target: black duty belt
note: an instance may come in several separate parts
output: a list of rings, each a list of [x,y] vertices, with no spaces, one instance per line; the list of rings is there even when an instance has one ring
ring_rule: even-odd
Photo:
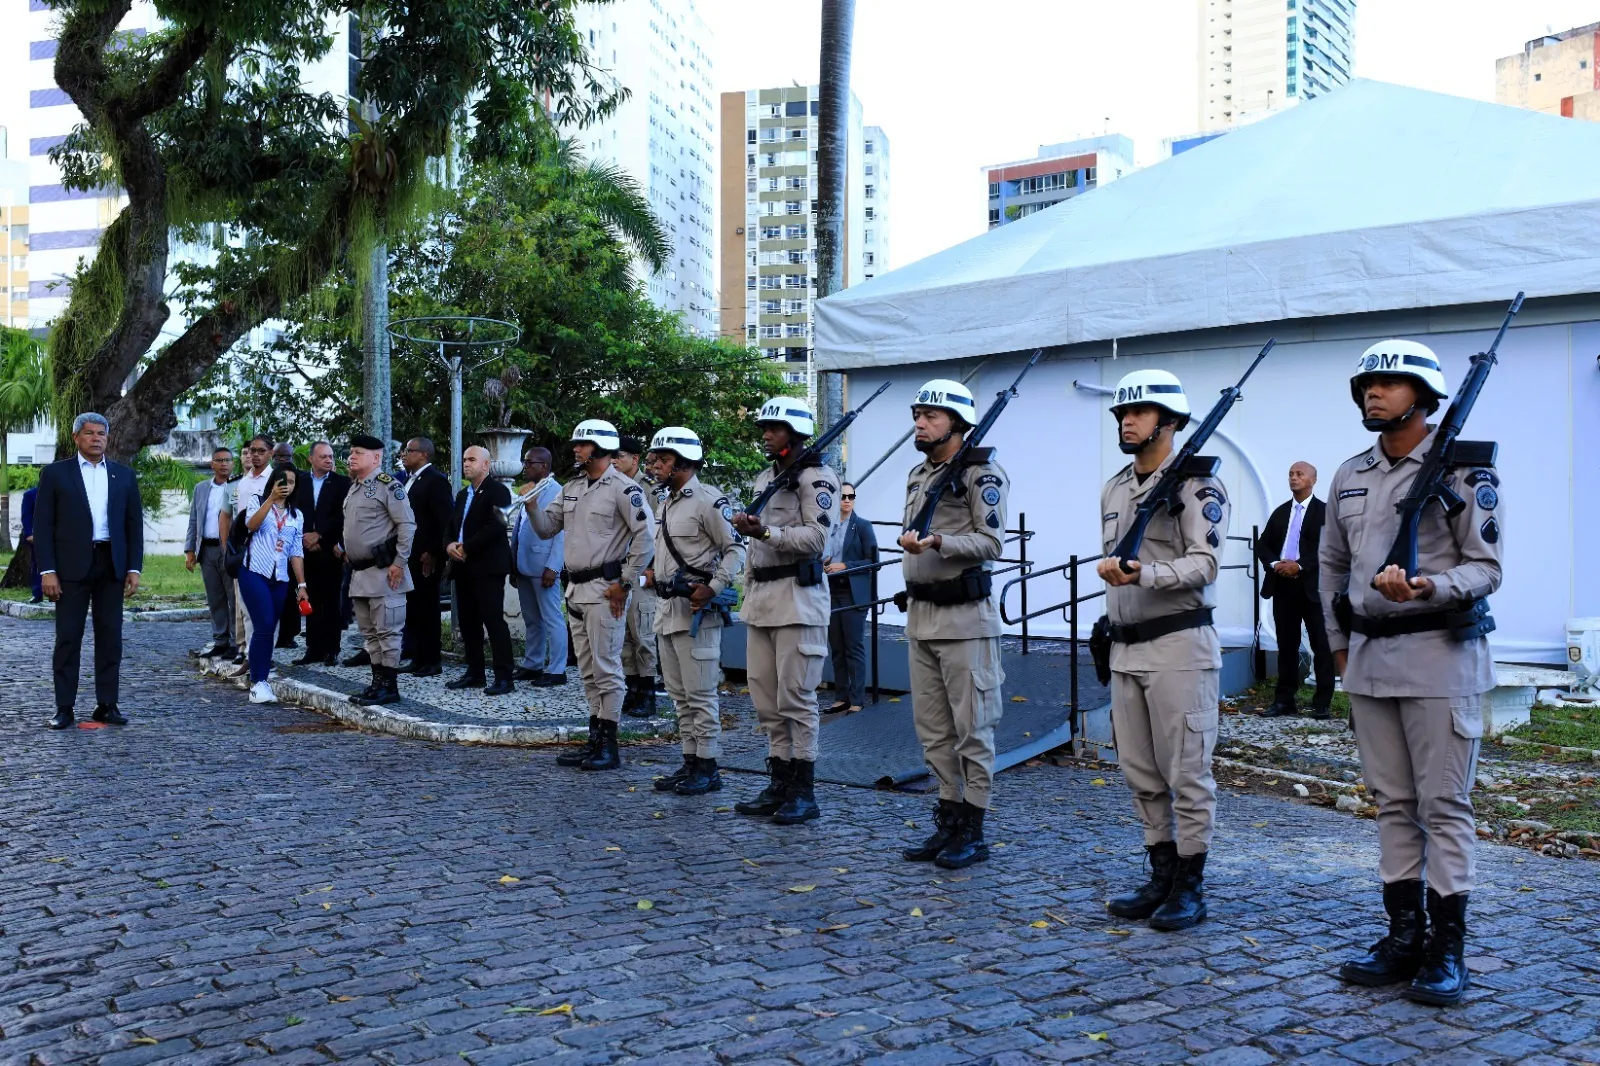
[[[201,543],[202,546],[219,546],[220,542],[220,538],[202,538]]]
[[[1496,625],[1489,613],[1489,604],[1487,598],[1479,598],[1464,605],[1443,610],[1422,612],[1409,612],[1378,618],[1349,612],[1349,630],[1369,638],[1382,638],[1445,630],[1454,641],[1463,642],[1485,635],[1495,630]]]
[[[1112,642],[1128,644],[1147,642],[1172,633],[1213,625],[1213,608],[1205,607],[1161,617],[1137,623],[1110,623],[1109,635]]]
[[[932,582],[907,582],[904,588],[909,599],[940,606],[952,606],[985,600],[991,595],[992,579],[990,572],[981,567],[973,567],[966,570],[958,577]]]
[[[610,581],[615,581],[620,579],[623,570],[622,561],[609,561],[598,567],[576,570],[571,570],[567,572],[569,583],[580,584],[600,578]]]
[[[761,567],[752,567],[749,574],[751,582],[766,582],[793,578],[800,587],[810,587],[821,583],[823,576],[822,560],[818,555],[792,563]]]

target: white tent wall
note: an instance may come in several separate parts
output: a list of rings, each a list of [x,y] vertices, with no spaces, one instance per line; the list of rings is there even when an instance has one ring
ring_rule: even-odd
[[[1491,308],[1474,308],[1286,322],[1251,328],[1224,342],[1213,333],[1180,334],[1120,343],[1119,356],[1083,359],[1085,345],[1040,361],[990,438],[1011,480],[1011,523],[1024,511],[1035,534],[1027,554],[1042,567],[1100,552],[1099,493],[1103,482],[1128,462],[1117,448],[1105,396],[1075,388],[1073,382],[1110,387],[1131,370],[1157,366],[1179,374],[1199,417],[1242,372],[1267,337],[1277,334],[1279,345],[1253,376],[1222,430],[1205,451],[1223,458],[1222,477],[1233,505],[1230,535],[1245,536],[1287,497],[1286,468],[1302,458],[1319,468],[1321,497],[1341,462],[1372,444],[1373,436],[1362,429],[1348,390],[1349,371],[1366,345],[1390,335],[1422,340],[1438,351],[1452,388],[1462,379],[1469,357],[1489,344],[1499,319]],[[1499,629],[1492,638],[1497,656],[1507,661],[1560,662],[1565,619],[1578,614],[1600,614],[1600,579],[1575,551],[1599,530],[1600,382],[1593,358],[1600,349],[1600,322],[1541,322],[1536,312],[1502,342],[1501,359],[1468,425],[1467,438],[1497,440],[1506,512],[1506,581],[1492,602]],[[847,449],[849,474],[858,476],[909,426],[908,399],[928,377],[959,377],[974,365],[970,360],[851,371],[848,391],[864,397],[886,379],[896,384],[852,426]],[[907,442],[859,490],[858,508],[870,519],[896,519],[903,505],[905,475],[919,457]],[[1251,585],[1245,571],[1232,570],[1221,576],[1219,624],[1230,647],[1249,644],[1252,619]],[[970,384],[983,409],[1015,377],[1023,357],[997,356]],[[1066,598],[1065,582],[1050,577],[1029,591],[1035,607]],[[1032,623],[1040,633],[1065,635],[1067,625],[1056,615]],[[1224,563],[1247,562],[1245,545],[1231,541]],[[898,567],[887,569],[879,595],[899,589]],[[1080,571],[1081,593],[1099,588],[1091,566]],[[1262,642],[1273,647],[1269,610],[1263,609]],[[1099,600],[1083,607],[1083,627],[1100,613]],[[880,529],[880,543],[891,544],[894,531]]]

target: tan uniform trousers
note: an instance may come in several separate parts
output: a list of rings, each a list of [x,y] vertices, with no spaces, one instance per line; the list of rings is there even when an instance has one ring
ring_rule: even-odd
[[[660,661],[666,688],[675,705],[682,753],[708,759],[719,758],[721,732],[718,687],[721,677],[720,657],[723,628],[720,622],[703,622],[697,635],[693,637],[686,631],[659,636]]]
[[[774,627],[747,625],[747,678],[751,699],[756,708],[758,725],[768,738],[770,756],[783,760],[798,759],[815,762],[818,754],[819,716],[817,694],[827,653],[826,626],[787,625]]]
[[[614,618],[609,602],[577,605],[569,602],[567,608],[574,648],[588,703],[592,714],[607,721],[618,722],[626,688],[621,656],[626,627],[626,618]]]
[[[1476,827],[1471,795],[1483,727],[1483,696],[1378,698],[1351,694],[1352,720],[1367,786],[1377,802],[1381,879],[1386,883],[1424,878],[1441,896],[1467,892],[1474,888]]]
[[[351,597],[354,615],[367,652],[372,663],[379,666],[399,667],[402,642],[402,631],[405,625],[407,604],[405,593],[395,593],[382,597]]]
[[[657,677],[658,645],[654,629],[654,621],[659,602],[657,595],[652,590],[635,589],[631,592],[626,615],[625,639],[621,658],[624,675],[644,677],[653,681]]]
[[[939,798],[988,809],[995,756],[994,731],[1003,711],[999,637],[910,641],[910,673],[914,724],[926,761],[939,781]]]
[[[1143,825],[1146,846],[1176,840],[1179,855],[1190,856],[1207,851],[1213,832],[1217,794],[1212,773],[1212,758],[1218,732],[1220,673],[1219,669],[1114,672],[1111,686],[1113,739],[1120,768],[1132,792],[1135,809]]]

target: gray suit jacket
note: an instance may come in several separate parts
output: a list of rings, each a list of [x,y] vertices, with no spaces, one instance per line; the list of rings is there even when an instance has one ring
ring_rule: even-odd
[[[528,520],[524,509],[520,508],[513,525],[514,554],[512,562],[515,574],[528,577],[540,577],[546,568],[560,573],[564,557],[564,531],[547,540],[539,537]],[[541,511],[562,493],[562,486],[553,479],[550,484],[534,499]]]
[[[216,486],[212,478],[208,477],[197,484],[193,489],[190,512],[183,551],[198,554],[202,538],[203,525],[211,491],[213,490],[231,492],[231,485]],[[218,515],[225,515],[229,513],[230,507],[225,503]]]
[[[849,518],[838,563],[842,562],[849,568],[878,562],[878,548],[875,532],[870,522],[854,512]],[[842,578],[830,577],[830,587],[834,594],[843,594],[846,582],[852,603],[863,604],[871,602],[872,573],[862,572]]]

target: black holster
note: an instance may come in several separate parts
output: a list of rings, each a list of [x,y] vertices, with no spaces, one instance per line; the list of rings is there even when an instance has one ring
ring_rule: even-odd
[[[1089,648],[1098,681],[1103,685],[1109,685],[1112,676],[1111,661],[1112,640],[1110,634],[1110,622],[1108,616],[1102,615],[1093,625],[1089,642]]]

